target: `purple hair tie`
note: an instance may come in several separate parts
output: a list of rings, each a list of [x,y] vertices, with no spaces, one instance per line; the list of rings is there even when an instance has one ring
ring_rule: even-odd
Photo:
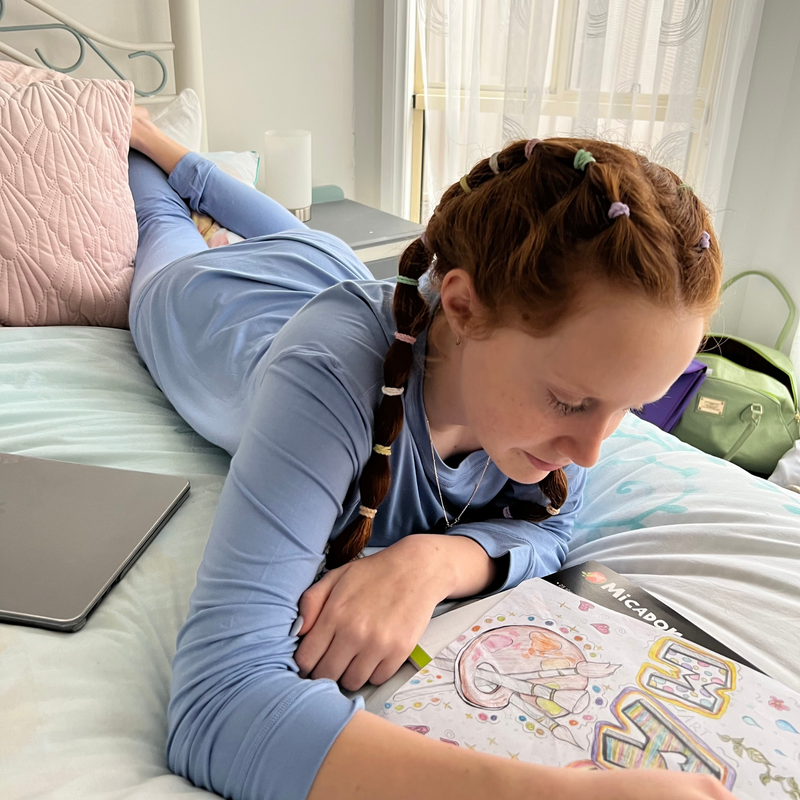
[[[700,239],[699,245],[701,249],[708,249],[710,245],[710,234],[706,231],[702,231]]]
[[[630,211],[629,206],[621,202],[615,201],[610,205],[608,212],[608,219],[614,219],[623,215],[630,218]]]
[[[526,159],[529,159],[533,150],[540,140],[535,138],[531,138],[526,144],[524,150],[525,155]]]
[[[503,508],[502,513],[504,518],[508,519],[512,519],[511,511],[509,506],[507,506]]]

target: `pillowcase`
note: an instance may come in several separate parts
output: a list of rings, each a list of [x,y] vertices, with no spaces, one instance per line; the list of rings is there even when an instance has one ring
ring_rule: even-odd
[[[128,81],[71,79],[53,71],[36,69],[9,62],[0,62],[0,324],[14,326],[56,325],[61,324],[127,327],[128,302],[137,242],[136,216],[129,187],[127,157],[134,86]]]

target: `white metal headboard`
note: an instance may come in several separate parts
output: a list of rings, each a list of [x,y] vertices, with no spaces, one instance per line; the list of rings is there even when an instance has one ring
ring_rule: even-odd
[[[35,67],[46,67],[67,73],[76,69],[82,64],[87,46],[99,57],[117,77],[124,78],[123,72],[99,49],[101,45],[129,52],[128,58],[150,57],[158,63],[162,71],[161,84],[155,90],[145,91],[137,88],[137,103],[166,102],[176,95],[162,92],[166,85],[168,69],[158,53],[171,52],[176,93],[190,87],[198,94],[203,112],[202,148],[206,149],[205,98],[199,0],[169,0],[171,42],[129,42],[108,37],[72,18],[43,0],[15,0],[33,7],[49,16],[55,22],[15,26],[0,26],[0,35],[33,30],[60,29],[70,32],[76,39],[80,47],[80,55],[75,64],[62,68],[51,65],[38,47],[34,48],[39,61],[0,40],[0,53],[20,63]],[[0,20],[4,13],[7,0],[0,0]]]

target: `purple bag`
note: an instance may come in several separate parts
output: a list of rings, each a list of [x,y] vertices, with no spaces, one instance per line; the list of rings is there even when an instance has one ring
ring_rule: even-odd
[[[698,360],[694,359],[679,378],[675,381],[665,396],[657,402],[645,405],[642,412],[634,412],[642,419],[648,421],[667,432],[671,431],[677,424],[684,410],[705,379],[707,366]]]

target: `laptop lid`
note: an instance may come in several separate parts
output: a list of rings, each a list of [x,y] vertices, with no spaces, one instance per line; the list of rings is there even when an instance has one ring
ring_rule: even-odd
[[[117,580],[121,578],[186,497],[190,486],[186,478],[5,454],[0,454],[0,621],[26,624],[62,631],[75,631],[84,625],[88,615]]]

